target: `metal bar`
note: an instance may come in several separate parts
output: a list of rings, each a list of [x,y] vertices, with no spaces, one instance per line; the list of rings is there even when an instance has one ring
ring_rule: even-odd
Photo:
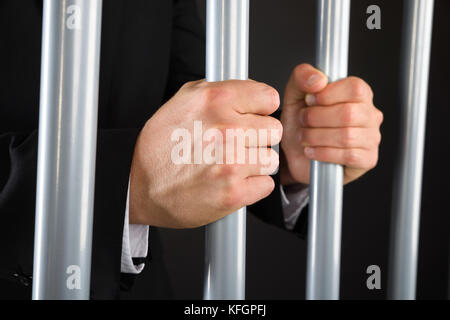
[[[206,62],[206,81],[220,81],[232,79],[243,80],[248,79],[248,39],[249,17],[249,0],[207,0],[207,39]],[[204,299],[245,299],[245,262],[246,230],[246,208],[243,208],[206,227]]]
[[[341,165],[311,161],[311,167],[310,196],[307,257],[307,281],[306,298],[310,300],[322,299],[331,300],[339,299],[341,239],[343,184],[343,169]],[[318,68],[326,74],[331,82],[347,76],[350,11],[350,0],[318,0],[318,37],[316,57]]]
[[[96,146],[99,73],[99,60],[102,0],[44,0],[43,24],[39,137],[34,260],[33,289],[33,299],[89,299],[94,186]]]
[[[393,200],[393,214],[392,218],[389,283],[389,299],[415,299],[420,215],[423,156],[424,151],[429,71],[432,31],[434,0],[406,0],[404,11],[404,25],[403,60],[401,127],[401,138],[399,148],[399,156],[395,172]]]

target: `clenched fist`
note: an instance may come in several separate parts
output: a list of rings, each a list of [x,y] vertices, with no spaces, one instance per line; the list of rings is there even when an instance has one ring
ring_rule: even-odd
[[[353,181],[374,167],[378,160],[378,149],[381,138],[380,127],[383,120],[383,115],[373,104],[373,94],[369,85],[359,78],[349,77],[329,84],[327,77],[318,70],[307,64],[302,64],[295,68],[286,87],[281,119],[284,129],[284,133],[281,145],[285,158],[280,168],[280,178],[283,185],[298,183],[308,184],[310,177],[310,160],[340,164],[345,166],[344,175],[344,184]]]
[[[279,164],[278,155],[270,146],[279,144],[282,133],[281,121],[269,116],[279,107],[280,99],[276,90],[265,84],[249,80],[245,81],[229,81],[210,83],[200,81],[188,83],[181,88],[177,94],[157,111],[148,121],[140,133],[135,147],[130,176],[130,223],[176,228],[187,228],[201,226],[215,221],[244,206],[252,204],[268,196],[274,188],[274,182],[269,175],[275,171]],[[227,135],[230,130],[241,136],[241,149],[236,138],[233,145]],[[260,132],[270,132],[263,137],[255,135]],[[250,135],[242,137],[242,133],[255,133],[254,137]]]

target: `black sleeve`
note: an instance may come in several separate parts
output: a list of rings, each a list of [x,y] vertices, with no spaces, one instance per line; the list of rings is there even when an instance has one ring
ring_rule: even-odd
[[[0,262],[0,298],[19,298],[26,299],[31,297],[31,279],[33,268],[35,205],[37,158],[37,131],[29,133],[7,133],[0,135],[0,210],[3,226],[9,226],[0,233],[0,242],[2,246],[2,258]],[[92,257],[91,298],[111,299],[116,297],[120,286],[120,273],[123,229],[127,189],[132,156],[139,129],[128,129],[124,130],[98,130],[97,151],[96,181],[95,192]]]
[[[196,1],[190,0],[180,0],[175,2],[173,37],[171,53],[170,72],[166,93],[166,99],[171,97],[185,82],[204,78],[205,72],[205,31],[204,26],[198,15],[198,9],[196,5]],[[277,174],[273,177],[275,182],[275,189],[268,197],[249,207],[249,211],[265,222],[275,225],[286,230],[284,221],[280,190],[279,175]],[[307,211],[305,208],[301,214],[293,231],[295,233],[302,238],[306,236],[307,216]],[[277,112],[273,115],[279,119],[281,112]]]
[[[272,193],[264,199],[248,207],[248,210],[263,221],[267,223],[272,224],[285,230],[287,230],[285,225],[281,197],[279,171],[271,177],[274,179],[275,187]],[[292,232],[301,238],[306,239],[308,215],[308,206],[304,207],[300,215]],[[281,110],[277,110],[272,116],[280,120]],[[284,156],[281,153],[280,157]],[[280,147],[280,154],[282,151]]]
[[[205,31],[204,26],[199,17],[197,5],[195,0],[175,0],[174,4],[173,27],[172,32],[171,51],[168,82],[167,82],[165,98],[168,99],[174,95],[184,83],[205,78]]]

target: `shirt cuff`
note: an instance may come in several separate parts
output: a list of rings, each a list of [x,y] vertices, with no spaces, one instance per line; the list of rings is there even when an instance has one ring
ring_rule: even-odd
[[[143,270],[145,263],[134,265],[132,258],[145,258],[148,253],[148,245],[149,227],[145,225],[129,224],[129,189],[128,187],[127,195],[125,217],[123,233],[121,264],[121,273],[139,274]],[[298,219],[302,211],[309,201],[309,187],[302,185],[295,185],[287,187],[280,186],[281,198],[285,225],[288,230],[293,230]]]
[[[285,226],[287,230],[293,230],[300,215],[302,211],[307,205],[309,201],[309,187],[304,185],[299,184],[286,187],[280,185],[281,199],[283,211]]]
[[[127,195],[125,217],[123,233],[121,265],[121,273],[139,274],[143,269],[146,263],[141,263],[136,266],[133,262],[132,258],[145,258],[148,253],[148,245],[149,227],[146,225],[129,224],[129,189],[128,187]]]

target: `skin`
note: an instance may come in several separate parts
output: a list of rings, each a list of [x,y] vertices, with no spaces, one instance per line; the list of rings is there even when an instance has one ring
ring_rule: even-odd
[[[286,160],[280,168],[281,182],[284,185],[295,183],[309,184],[310,160],[335,163],[345,166],[344,175],[344,183],[348,183],[358,178],[376,166],[378,159],[378,151],[381,138],[380,127],[383,120],[383,114],[373,105],[373,93],[369,85],[361,79],[354,77],[350,77],[328,84],[328,78],[318,70],[307,64],[302,64],[295,68],[286,87],[281,119],[284,129],[284,133],[281,145]]]
[[[382,113],[372,104],[373,94],[369,85],[359,78],[351,77],[329,84],[326,76],[310,65],[302,64],[294,69],[286,87],[281,118],[281,122],[269,115],[279,108],[280,98],[276,90],[265,84],[251,80],[243,81],[237,80],[209,83],[203,80],[187,83],[149,119],[140,133],[136,143],[130,174],[130,223],[170,228],[190,228],[202,226],[217,220],[244,206],[250,205],[268,196],[274,190],[274,181],[267,173],[273,172],[279,164],[281,185],[299,184],[309,184],[310,159],[345,165],[344,182],[348,183],[360,177],[376,165],[378,158],[378,148],[381,138],[379,129],[383,119]],[[227,164],[174,164],[170,156],[175,142],[171,141],[171,133],[178,128],[186,128],[192,133],[195,120],[202,120],[204,133],[209,128],[216,128],[225,135],[226,128],[259,129],[275,130],[280,133],[265,142],[251,143],[247,140],[246,149],[255,148],[267,154],[272,161],[269,169],[261,163]],[[278,154],[269,147],[281,142],[281,161],[278,163]],[[224,148],[224,159],[230,151]]]

